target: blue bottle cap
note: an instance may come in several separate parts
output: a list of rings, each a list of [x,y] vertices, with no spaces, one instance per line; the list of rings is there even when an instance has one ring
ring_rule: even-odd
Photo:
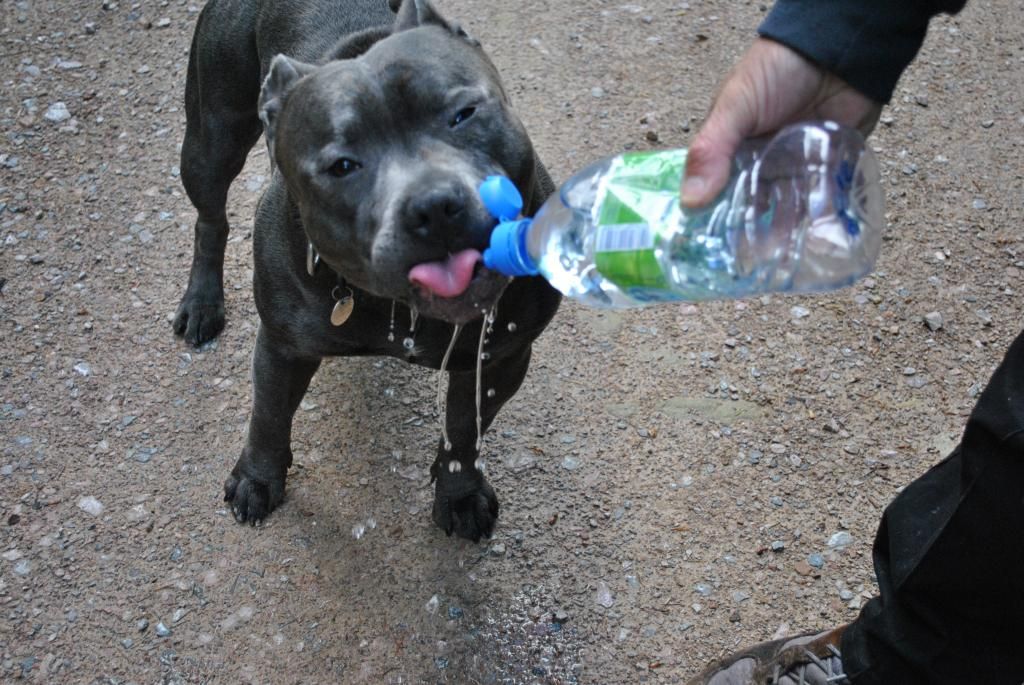
[[[522,211],[523,205],[522,196],[512,182],[505,176],[492,175],[487,177],[479,186],[478,192],[485,207],[494,218],[500,221],[510,221],[516,219]]]
[[[501,273],[508,276],[533,276],[539,273],[537,266],[526,250],[526,235],[531,222],[530,218],[516,221],[504,221],[499,223],[492,232],[489,246],[482,254],[484,264],[487,268]]]

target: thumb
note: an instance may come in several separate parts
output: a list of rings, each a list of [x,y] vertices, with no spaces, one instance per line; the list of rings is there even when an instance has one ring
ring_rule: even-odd
[[[689,207],[698,207],[710,203],[724,188],[729,179],[732,159],[748,128],[739,113],[744,109],[732,106],[726,97],[719,96],[708,118],[688,150],[680,198],[683,205]]]
[[[772,64],[779,47],[770,41],[757,40],[726,78],[712,105],[710,112],[688,151],[684,180],[681,189],[681,203],[688,207],[697,207],[708,204],[722,191],[728,181],[733,157],[742,141],[755,132],[759,118],[759,91],[763,90],[766,65]]]

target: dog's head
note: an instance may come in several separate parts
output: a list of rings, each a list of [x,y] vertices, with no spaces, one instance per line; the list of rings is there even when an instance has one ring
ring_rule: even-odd
[[[479,260],[495,222],[478,199],[477,186],[487,175],[502,174],[511,178],[527,198],[533,189],[535,169],[534,154],[523,125],[513,113],[494,66],[474,40],[440,16],[427,0],[404,0],[391,33],[354,58],[313,66],[280,55],[273,59],[260,96],[260,112],[272,158],[298,207],[307,235],[324,261],[352,284],[375,295],[400,301],[429,316],[459,323],[477,318],[500,294],[508,280],[484,268]]]

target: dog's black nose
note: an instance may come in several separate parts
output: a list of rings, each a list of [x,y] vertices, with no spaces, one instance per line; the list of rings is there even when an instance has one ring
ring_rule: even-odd
[[[445,242],[456,241],[465,234],[468,214],[465,192],[460,186],[453,184],[431,187],[411,198],[407,205],[406,214],[406,225],[413,234],[421,238]]]

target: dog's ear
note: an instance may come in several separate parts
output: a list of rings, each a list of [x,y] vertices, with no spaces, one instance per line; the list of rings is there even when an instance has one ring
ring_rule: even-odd
[[[480,44],[472,38],[456,23],[445,20],[429,0],[389,0],[390,9],[398,15],[392,32],[396,32],[427,25],[435,25],[443,28],[475,45]]]
[[[279,54],[274,57],[262,86],[258,104],[259,117],[262,122],[272,170],[276,167],[274,151],[277,121],[284,103],[288,95],[301,78],[314,71],[317,67]]]
[[[389,0],[391,8],[397,15],[394,32],[396,32],[430,24],[438,25],[444,28],[450,28],[449,25],[428,0]]]

